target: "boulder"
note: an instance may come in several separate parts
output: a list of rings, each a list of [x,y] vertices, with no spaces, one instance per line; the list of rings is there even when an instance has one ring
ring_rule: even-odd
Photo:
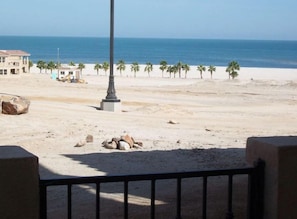
[[[81,147],[86,145],[86,141],[82,140],[78,142],[74,147]]]
[[[139,149],[143,147],[138,144],[136,142],[133,146],[133,148]]]
[[[115,137],[111,139],[113,140],[111,141],[113,141],[118,145],[120,140],[122,139],[120,138]]]
[[[87,143],[92,143],[93,141],[93,136],[91,135],[87,135],[86,140]]]
[[[129,144],[130,148],[132,148],[134,144],[134,140],[131,136],[127,135],[123,136],[121,136],[121,140],[127,142]]]
[[[30,104],[30,101],[27,99],[23,97],[19,97],[20,96],[16,97],[12,97],[9,101],[2,101],[2,112],[3,114],[14,115],[24,114],[28,112]]]
[[[130,145],[125,141],[119,141],[119,149],[122,150],[129,150],[130,149]]]
[[[128,135],[123,136],[119,137],[121,138],[113,137],[111,141],[105,140],[106,141],[102,142],[102,146],[108,149],[115,149],[124,150],[128,150],[132,148],[140,148],[144,145],[143,144],[142,142],[137,142],[133,139],[134,138]]]
[[[141,147],[143,146],[143,143],[141,142],[134,142],[134,146],[136,144]]]
[[[116,142],[114,141],[108,142],[107,140],[103,142],[102,143],[103,147],[107,148],[108,149],[117,149],[118,147]]]
[[[2,95],[0,98],[0,113],[2,113]]]

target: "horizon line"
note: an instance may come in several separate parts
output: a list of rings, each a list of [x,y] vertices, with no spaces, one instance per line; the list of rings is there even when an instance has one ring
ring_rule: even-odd
[[[133,37],[129,36],[115,36],[115,39],[161,39],[179,40],[222,40],[229,41],[233,40],[244,41],[294,41],[292,42],[297,41],[297,39],[266,39],[246,38],[204,38],[184,37],[145,37],[137,36]],[[0,35],[0,37],[31,37],[50,38],[102,38],[107,39],[110,37],[108,36],[71,36],[61,35],[63,36],[56,35],[52,35],[48,36],[44,35]]]

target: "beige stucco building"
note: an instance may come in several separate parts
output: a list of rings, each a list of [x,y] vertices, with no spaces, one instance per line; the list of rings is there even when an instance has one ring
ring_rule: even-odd
[[[30,54],[26,52],[19,50],[0,50],[0,75],[8,75],[13,74],[28,73],[29,71],[29,58]]]

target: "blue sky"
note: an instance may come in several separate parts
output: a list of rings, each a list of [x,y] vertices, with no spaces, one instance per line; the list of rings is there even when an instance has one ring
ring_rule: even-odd
[[[167,38],[191,38],[214,39],[262,39],[285,40],[297,40],[297,0],[224,0],[115,0],[115,37],[144,37]],[[109,24],[110,0],[16,0],[2,1],[1,4],[0,35],[57,36],[77,36],[104,37],[109,36]]]

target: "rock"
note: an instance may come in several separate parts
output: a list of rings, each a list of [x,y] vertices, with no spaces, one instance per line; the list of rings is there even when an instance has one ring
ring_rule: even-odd
[[[0,113],[2,113],[2,95],[0,98]]]
[[[23,97],[14,97],[7,101],[2,101],[2,113],[4,114],[13,115],[17,115],[27,113],[29,109],[30,103],[31,102],[27,99]]]
[[[143,146],[136,143],[134,143],[133,148],[139,149]]]
[[[119,149],[122,150],[129,150],[130,148],[130,146],[127,142],[123,141],[119,141]]]
[[[178,124],[178,122],[174,120],[171,120],[167,123],[172,124]]]
[[[103,147],[104,147],[108,149],[117,149],[118,147],[116,142],[115,141],[107,142],[109,141],[105,141],[102,143]]]
[[[136,144],[141,147],[143,146],[143,143],[141,142],[134,142],[134,146]]]
[[[117,138],[115,137],[111,139],[113,140],[111,141],[114,141],[118,146],[120,139],[121,141],[121,138]]]
[[[79,142],[73,147],[82,147],[82,146],[86,145],[86,141],[83,140]]]
[[[134,144],[134,141],[132,137],[128,135],[124,135],[126,136],[121,136],[121,140],[124,141],[129,144],[130,148],[132,148]]]
[[[110,149],[128,150],[132,148],[140,148],[144,145],[143,144],[142,142],[136,142],[132,137],[127,134],[123,136],[122,136],[119,138],[114,137],[113,136],[112,141],[104,140],[106,141],[102,142],[103,147]]]
[[[93,141],[93,136],[91,135],[87,135],[86,140],[87,143],[92,143]]]

